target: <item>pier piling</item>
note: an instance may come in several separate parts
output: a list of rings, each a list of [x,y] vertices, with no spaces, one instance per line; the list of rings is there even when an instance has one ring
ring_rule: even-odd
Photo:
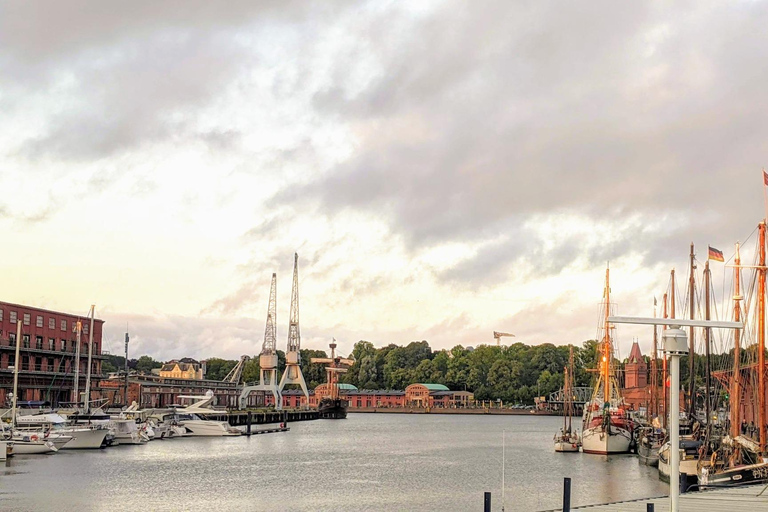
[[[252,419],[252,412],[249,411],[247,414],[247,420],[246,418],[247,424],[247,435],[251,435]]]
[[[571,478],[564,478],[563,499],[563,503],[562,512],[570,512],[571,484]]]
[[[491,492],[485,492],[484,495],[484,512],[491,512]]]

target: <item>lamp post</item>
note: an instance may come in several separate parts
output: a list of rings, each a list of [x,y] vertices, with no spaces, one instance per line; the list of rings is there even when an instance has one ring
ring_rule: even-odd
[[[679,469],[679,426],[680,356],[688,354],[687,334],[679,327],[695,327],[743,329],[743,324],[739,322],[711,321],[703,321],[679,319],[668,319],[633,317],[616,317],[608,317],[608,323],[642,324],[647,325],[666,325],[671,327],[663,332],[664,351],[669,355],[670,375],[669,440],[670,484],[670,512],[678,512],[680,478]]]

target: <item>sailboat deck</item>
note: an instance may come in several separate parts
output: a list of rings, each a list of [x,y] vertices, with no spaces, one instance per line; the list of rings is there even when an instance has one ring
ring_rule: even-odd
[[[768,511],[768,485],[750,485],[739,487],[709,490],[684,494],[680,495],[679,506],[679,512],[742,512]],[[653,503],[656,512],[668,511],[669,507],[669,501],[667,497],[659,497],[605,504],[574,507],[570,510],[585,510],[597,512],[646,512],[648,503]]]

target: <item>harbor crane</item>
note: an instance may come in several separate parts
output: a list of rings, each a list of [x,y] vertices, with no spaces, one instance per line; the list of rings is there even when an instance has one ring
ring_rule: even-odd
[[[251,358],[247,355],[242,355],[239,361],[227,375],[222,382],[230,383],[235,384],[239,384],[245,364]]]
[[[307,403],[309,402],[309,394],[301,368],[300,363],[300,340],[299,317],[299,293],[298,270],[298,254],[295,252],[291,303],[290,310],[289,328],[286,355],[286,365],[278,388],[280,393],[282,393],[286,385],[293,384],[299,384]]]
[[[331,353],[331,358],[311,358],[310,363],[329,364],[326,367],[328,390],[327,390],[331,399],[338,399],[338,378],[340,373],[346,373],[349,367],[353,365],[355,361],[350,359],[335,356],[335,350],[337,346],[335,337],[330,345]]]
[[[514,334],[501,332],[493,331],[493,336],[496,341],[496,345],[500,347],[500,342],[502,337],[515,337],[515,335]]]
[[[275,348],[277,336],[276,319],[276,273],[273,273],[271,283],[264,340],[259,358],[260,366],[260,377],[258,385],[244,386],[238,401],[239,410],[246,409],[248,398],[252,391],[262,391],[272,393],[276,410],[282,410],[282,399],[278,384],[277,371],[278,359]]]

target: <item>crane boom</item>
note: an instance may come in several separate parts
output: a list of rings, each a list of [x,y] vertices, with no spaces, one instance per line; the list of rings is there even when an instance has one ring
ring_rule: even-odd
[[[501,345],[500,344],[500,341],[502,337],[515,337],[515,335],[510,333],[500,332],[494,331],[493,334],[494,338],[496,341],[497,346]]]

